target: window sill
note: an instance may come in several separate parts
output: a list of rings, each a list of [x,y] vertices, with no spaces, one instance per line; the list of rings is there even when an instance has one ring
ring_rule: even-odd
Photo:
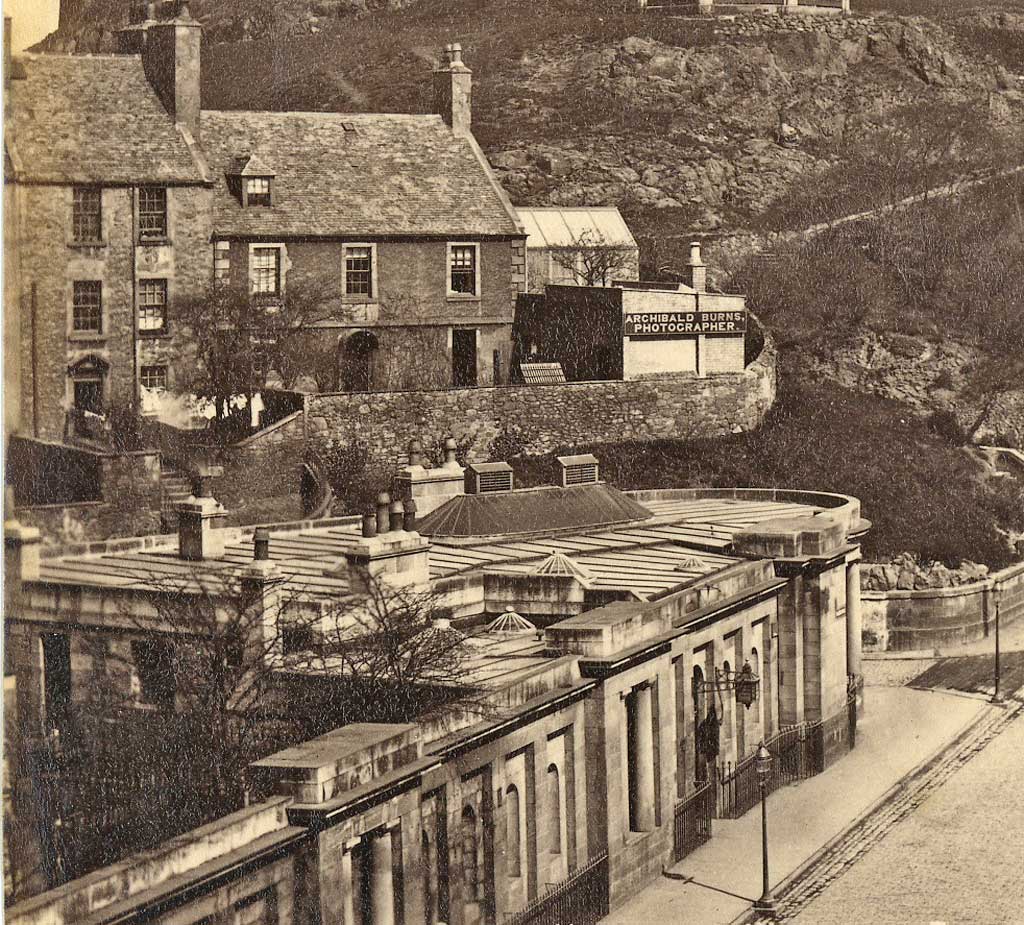
[[[71,241],[67,243],[67,247],[71,249],[80,249],[78,250],[90,249],[105,248],[108,242],[101,240],[95,241]]]
[[[473,294],[455,293],[449,292],[446,297],[448,301],[456,301],[477,302],[481,301],[481,296],[478,294]]]
[[[145,330],[139,329],[139,337],[152,339],[170,337],[170,331],[166,328],[162,328],[160,329],[149,329]]]
[[[107,335],[100,332],[70,332],[67,339],[72,342],[91,344],[102,343],[107,340]]]
[[[172,244],[172,242],[170,238],[166,236],[155,236],[153,237],[140,237],[138,240],[138,246],[168,246]]]
[[[375,305],[379,303],[379,298],[377,297],[352,294],[342,294],[342,303],[346,305]]]

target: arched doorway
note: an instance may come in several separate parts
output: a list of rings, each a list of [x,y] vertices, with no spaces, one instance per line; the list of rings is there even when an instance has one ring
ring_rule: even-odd
[[[101,433],[99,417],[104,414],[107,405],[106,382],[110,367],[106,360],[96,355],[88,355],[68,367],[68,373],[71,384],[71,406],[70,421],[75,435],[99,437]]]
[[[344,341],[340,357],[342,386],[345,391],[356,392],[370,391],[373,383],[374,364],[379,347],[378,338],[370,331],[356,331]]]

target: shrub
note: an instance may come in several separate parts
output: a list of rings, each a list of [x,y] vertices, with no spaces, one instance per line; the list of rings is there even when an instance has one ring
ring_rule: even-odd
[[[345,445],[336,445],[321,452],[318,459],[319,465],[335,494],[338,504],[345,513],[354,514],[364,513],[374,510],[379,492],[390,490],[392,478],[390,472],[380,465],[372,463],[368,449],[360,443]]]
[[[947,410],[940,410],[932,413],[927,420],[928,427],[933,433],[955,447],[964,446],[968,441],[967,434],[954,413]]]

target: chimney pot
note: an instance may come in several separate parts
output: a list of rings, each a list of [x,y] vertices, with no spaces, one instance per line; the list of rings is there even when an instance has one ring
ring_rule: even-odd
[[[462,48],[460,43],[452,43],[446,46],[446,49],[449,65],[457,65],[464,66],[462,60]]]
[[[269,552],[270,538],[269,531],[265,528],[258,528],[254,533],[254,559],[258,561],[270,561],[270,550]]]
[[[389,513],[390,497],[387,492],[381,492],[378,497],[377,502],[377,532],[381,534],[389,532],[390,526]]]
[[[445,464],[451,464],[456,463],[457,443],[453,437],[448,437],[444,443],[444,460]]]
[[[408,451],[409,459],[409,466],[417,466],[421,465],[421,459],[422,445],[419,440],[414,439],[410,442]]]
[[[389,510],[389,529],[392,531],[399,531],[403,529],[404,515],[403,502],[397,499],[390,503]]]
[[[416,515],[417,507],[415,499],[409,498],[404,501],[404,515],[402,528],[406,531],[413,532],[416,527]]]
[[[362,520],[362,537],[367,538],[376,536],[377,532],[377,521],[376,514],[371,512],[363,515]]]
[[[687,282],[690,287],[699,292],[706,292],[707,272],[706,267],[702,260],[700,242],[691,242],[689,246],[690,251],[687,269]]]

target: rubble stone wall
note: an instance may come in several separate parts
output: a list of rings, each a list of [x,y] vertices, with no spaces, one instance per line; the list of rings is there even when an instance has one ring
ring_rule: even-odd
[[[390,468],[400,464],[409,441],[417,438],[427,447],[436,445],[448,435],[454,436],[470,460],[487,459],[494,439],[511,437],[527,454],[540,454],[572,445],[604,441],[719,436],[751,429],[759,424],[774,401],[776,390],[776,354],[769,343],[755,361],[742,372],[702,378],[686,374],[653,380],[578,382],[553,385],[399,392],[318,394],[307,398],[308,447],[319,452],[361,443],[373,461]]]

